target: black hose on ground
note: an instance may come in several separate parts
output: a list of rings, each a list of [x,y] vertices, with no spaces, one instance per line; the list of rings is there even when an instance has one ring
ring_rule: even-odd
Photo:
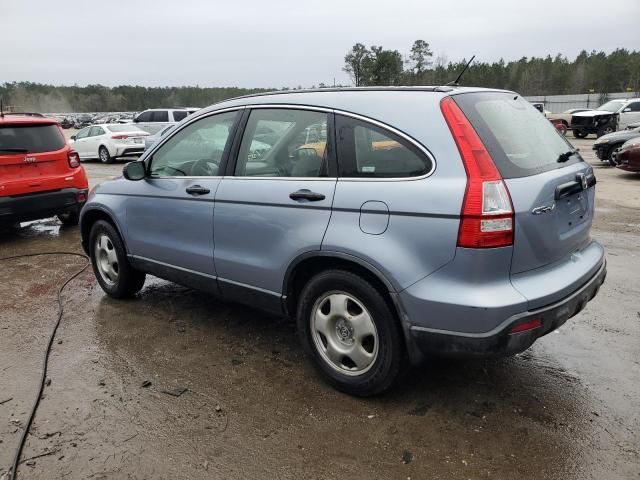
[[[41,256],[58,255],[75,256],[80,257],[86,260],[86,264],[65,281],[60,287],[57,292],[58,316],[50,335],[44,356],[40,381],[39,389],[18,445],[10,472],[10,479],[15,480],[23,448],[42,396],[46,380],[48,363],[51,350],[57,331],[62,319],[64,309],[62,299],[62,293],[64,289],[69,283],[86,270],[90,263],[89,259],[86,255],[74,252],[63,252],[47,252],[18,255],[0,258],[0,261],[7,261],[16,259]]]

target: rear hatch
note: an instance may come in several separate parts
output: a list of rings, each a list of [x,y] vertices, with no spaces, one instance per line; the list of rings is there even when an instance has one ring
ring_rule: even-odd
[[[455,100],[472,124],[485,145],[509,189],[515,214],[514,238],[511,274],[517,274],[547,266],[567,258],[590,243],[590,229],[594,212],[595,180],[592,168],[539,112],[517,94],[503,92],[477,92],[454,96]]]
[[[58,125],[54,123],[1,122],[0,127],[0,196],[17,195],[64,188],[63,176],[68,173],[68,161],[66,141]]]

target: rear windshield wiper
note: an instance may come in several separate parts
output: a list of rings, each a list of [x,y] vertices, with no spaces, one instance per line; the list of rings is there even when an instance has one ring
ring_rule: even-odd
[[[571,150],[564,153],[562,153],[558,156],[557,161],[559,163],[563,163],[569,160],[570,157],[578,153],[578,150]]]
[[[20,148],[0,148],[0,152],[15,153],[28,153],[29,150],[28,149]]]

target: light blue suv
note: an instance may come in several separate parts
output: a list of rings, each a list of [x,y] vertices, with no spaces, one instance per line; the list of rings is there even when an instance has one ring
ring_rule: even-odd
[[[559,327],[595,296],[607,273],[603,248],[589,236],[594,209],[595,178],[592,169],[544,117],[516,93],[474,88],[472,87],[330,89],[249,96],[218,103],[187,118],[136,161],[125,166],[123,178],[103,183],[93,190],[81,215],[82,242],[101,287],[113,298],[129,297],[142,289],[147,273],[239,302],[296,318],[303,346],[323,376],[336,387],[354,395],[372,395],[390,388],[406,360],[418,365],[427,355],[510,355],[527,349],[536,339]]]

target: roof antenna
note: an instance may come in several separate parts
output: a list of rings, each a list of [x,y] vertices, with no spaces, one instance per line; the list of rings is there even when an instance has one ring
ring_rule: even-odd
[[[459,86],[459,82],[461,78],[475,58],[474,54],[469,61],[464,67],[455,80],[446,84],[446,86]]]

